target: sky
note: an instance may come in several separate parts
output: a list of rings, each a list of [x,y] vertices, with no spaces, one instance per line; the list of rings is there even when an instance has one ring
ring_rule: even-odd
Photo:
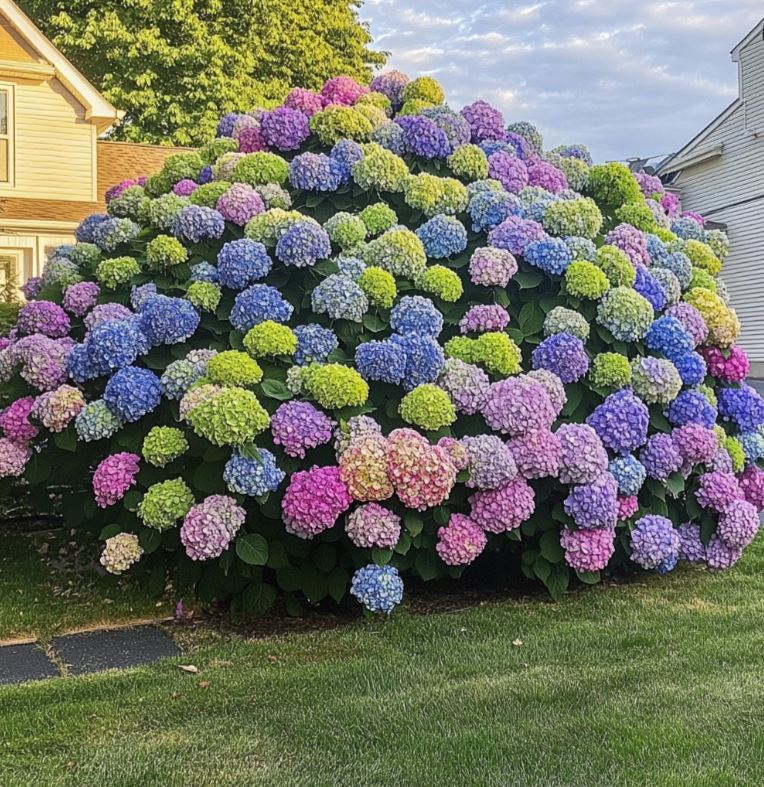
[[[376,48],[391,52],[387,68],[397,68],[412,76],[428,74],[438,79],[445,88],[449,104],[456,109],[480,97],[502,110],[507,121],[530,120],[544,135],[546,148],[577,141],[588,145],[596,161],[622,160],[632,156],[648,157],[675,152],[700,131],[737,96],[737,66],[730,60],[730,51],[764,15],[762,0],[680,0],[665,2],[634,0],[556,0],[489,2],[474,0],[365,0],[360,14],[370,25]]]

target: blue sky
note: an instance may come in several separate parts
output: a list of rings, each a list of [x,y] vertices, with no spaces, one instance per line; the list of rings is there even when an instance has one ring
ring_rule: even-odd
[[[458,108],[480,97],[500,108],[508,120],[531,120],[541,129],[548,147],[564,142],[584,142],[598,160],[654,155],[676,151],[737,96],[736,65],[731,62],[729,52],[764,14],[762,0],[691,0],[664,2],[633,0],[539,0],[535,2],[480,2],[476,0],[366,0],[360,14],[369,23],[378,48],[390,51],[389,66],[413,75],[431,74],[444,85],[451,105]]]

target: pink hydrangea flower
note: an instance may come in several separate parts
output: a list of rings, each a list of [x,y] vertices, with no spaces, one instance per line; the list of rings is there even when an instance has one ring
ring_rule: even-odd
[[[727,547],[743,549],[752,542],[759,530],[759,517],[755,506],[743,500],[735,500],[727,506],[725,510],[720,514],[717,530],[717,534]]]
[[[381,434],[363,434],[351,440],[348,446],[339,457],[340,476],[354,499],[364,502],[386,500],[394,494],[393,486],[388,476],[387,463],[387,440]]]
[[[52,391],[42,394],[37,398],[31,411],[31,416],[42,423],[45,427],[54,432],[62,432],[74,418],[79,414],[85,405],[85,400],[83,394],[78,388],[64,384]]]
[[[198,504],[191,507],[185,517],[180,532],[180,537],[189,558],[199,561],[218,557],[226,550],[246,519],[246,511],[238,505],[235,499],[226,495],[211,495]]]
[[[27,444],[13,441],[5,437],[0,439],[0,478],[9,477],[18,477],[23,474],[26,464],[31,456],[31,449]]]
[[[216,208],[226,220],[243,227],[251,218],[265,210],[265,206],[261,196],[250,184],[234,183],[217,201]]]
[[[513,437],[540,429],[550,429],[557,415],[555,409],[544,387],[538,382],[526,376],[519,376],[502,380],[492,384],[481,412],[489,427]]]
[[[671,437],[683,460],[691,464],[706,463],[711,461],[716,453],[718,448],[717,438],[713,431],[697,423],[690,423],[672,430]]]
[[[533,488],[522,478],[517,477],[511,480],[498,489],[481,491],[475,493],[468,498],[471,519],[488,532],[497,533],[505,532],[516,528],[530,517],[535,509],[535,496]]]
[[[698,488],[696,494],[698,503],[701,507],[708,508],[721,513],[733,502],[742,498],[743,494],[736,478],[733,474],[714,471],[700,476],[698,480]]]
[[[619,497],[617,501],[618,509],[617,518],[621,521],[627,520],[635,514],[639,508],[639,504],[637,496],[625,496],[623,497]]]
[[[754,465],[749,465],[738,477],[739,486],[746,501],[754,505],[760,511],[764,510],[764,472]]]
[[[725,357],[720,349],[716,347],[707,347],[702,349],[701,353],[705,359],[709,373],[714,377],[725,382],[736,383],[745,380],[750,370],[750,363],[744,350],[736,345],[728,350],[728,357]]]
[[[35,397],[28,396],[20,398],[15,401],[0,413],[0,427],[8,439],[17,442],[26,442],[34,438],[39,432],[38,428],[28,420],[35,403]]]
[[[393,512],[376,503],[372,502],[359,506],[347,516],[346,531],[349,538],[356,546],[364,548],[378,547],[391,549],[395,547],[400,537],[401,529],[401,518]]]
[[[567,564],[577,571],[594,572],[604,569],[607,565],[615,550],[614,543],[614,530],[610,528],[570,530],[566,528],[562,531],[560,541],[561,545],[565,551],[565,559]]]
[[[470,564],[477,558],[486,546],[487,538],[482,528],[470,518],[462,514],[452,514],[447,526],[438,529],[438,541],[436,545],[436,551],[444,563],[454,566]]]
[[[561,445],[559,437],[548,429],[538,429],[526,433],[510,440],[507,445],[514,459],[519,473],[526,479],[549,477],[556,477],[558,473]]]
[[[369,92],[369,88],[360,84],[355,80],[348,76],[338,76],[327,80],[324,84],[321,91],[321,96],[324,106],[334,104],[353,105],[358,99],[362,95]]]
[[[117,503],[134,484],[139,468],[140,457],[131,453],[123,452],[108,456],[99,464],[94,473],[92,483],[96,503],[101,509]]]
[[[339,467],[335,466],[320,467],[314,466],[309,470],[296,472],[291,477],[282,501],[282,511],[285,527],[288,532],[304,539],[311,538],[334,525],[338,517],[351,506],[352,498],[340,477]]]

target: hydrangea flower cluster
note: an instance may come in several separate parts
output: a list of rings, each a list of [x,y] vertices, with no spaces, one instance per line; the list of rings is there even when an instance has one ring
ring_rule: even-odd
[[[546,151],[538,129],[479,100],[451,110],[437,81],[388,71],[366,86],[347,76],[332,77],[318,91],[294,88],[280,105],[226,115],[208,146],[170,156],[160,172],[110,189],[106,213],[83,221],[72,244],[55,249],[41,277],[24,285],[27,300],[10,335],[0,342],[0,474],[37,489],[71,475],[90,479],[97,508],[112,506],[123,533],[109,537],[101,560],[110,572],[126,571],[157,536],[146,529],[175,530],[157,548],[168,562],[177,558],[179,541],[192,561],[221,562],[226,588],[274,582],[287,592],[304,589],[311,603],[341,595],[347,566],[361,566],[351,581],[351,592],[371,610],[389,612],[402,598],[402,572],[453,577],[488,549],[500,559],[515,559],[530,577],[559,576],[569,569],[589,576],[630,562],[664,574],[682,559],[721,569],[734,564],[758,530],[756,514],[764,503],[764,400],[744,382],[751,364],[737,343],[740,327],[719,274],[729,245],[651,177],[617,163],[594,164],[584,145],[564,145]],[[256,573],[247,565],[248,539],[256,534],[268,540],[269,560]],[[92,520],[92,505],[75,507]],[[514,548],[501,549],[510,530]]]

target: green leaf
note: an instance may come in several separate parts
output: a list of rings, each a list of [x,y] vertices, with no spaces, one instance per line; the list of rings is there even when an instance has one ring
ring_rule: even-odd
[[[595,584],[601,581],[600,571],[589,572],[583,571],[576,571],[576,574],[580,581],[586,584]]]
[[[293,398],[293,395],[287,386],[285,382],[273,379],[265,379],[260,384],[260,389],[266,397],[282,401],[285,401]]]
[[[77,440],[76,433],[73,427],[70,425],[63,431],[55,434],[54,439],[55,445],[65,451],[72,452],[77,451]]]
[[[328,582],[327,587],[329,596],[338,604],[346,594],[350,577],[349,573],[343,568],[337,567],[331,573],[328,578]]]
[[[415,565],[416,571],[423,580],[430,581],[440,575],[441,571],[441,566],[436,555],[430,551],[421,551],[416,554]]]
[[[557,529],[544,532],[539,541],[539,545],[542,557],[551,563],[558,563],[564,558],[564,551],[560,544],[560,535]]]
[[[162,535],[160,531],[152,528],[145,528],[139,535],[139,544],[143,549],[145,554],[150,554],[158,549],[161,543]]]
[[[446,506],[439,506],[434,509],[433,514],[433,519],[437,525],[446,525],[450,518],[450,509]]]
[[[122,504],[125,509],[133,512],[137,511],[138,507],[143,496],[143,494],[136,490],[129,490],[124,496],[122,500]]]
[[[543,557],[539,556],[533,564],[533,569],[535,574],[542,582],[546,583],[550,576],[552,571],[552,567],[548,561]]]
[[[406,514],[403,520],[405,529],[413,538],[423,531],[424,524],[423,520],[417,514]]]
[[[335,566],[337,561],[336,549],[330,544],[323,543],[316,546],[311,553],[311,557],[314,564],[319,570],[325,573],[329,573]]]
[[[267,563],[269,552],[268,543],[262,535],[253,533],[237,538],[236,543],[236,554],[242,561],[250,565],[256,565],[261,566]]]
[[[104,527],[101,531],[98,538],[104,541],[122,532],[122,528],[117,524],[111,524]]]
[[[243,592],[241,598],[241,607],[243,611],[255,615],[261,615],[270,609],[277,597],[277,590],[272,586],[265,583],[257,583],[248,586]]]
[[[537,287],[543,280],[543,275],[538,272],[530,271],[528,272],[520,272],[515,275],[512,280],[517,284],[520,289],[529,289]]]
[[[542,330],[546,314],[536,301],[530,301],[521,308],[518,318],[519,326],[523,333],[526,337],[530,335],[538,333]]]
[[[47,480],[51,473],[52,468],[49,461],[38,454],[33,454],[26,466],[24,476],[30,485],[40,484]]]
[[[372,561],[379,566],[384,566],[388,564],[392,558],[393,554],[393,550],[388,548],[383,549],[375,546],[372,550]]]
[[[544,583],[552,597],[555,601],[560,600],[568,588],[570,576],[569,569],[564,564],[555,564],[552,568],[550,575]]]
[[[295,592],[301,589],[302,585],[302,576],[301,571],[297,568],[292,566],[288,566],[281,569],[277,570],[276,575],[277,583],[280,588],[286,592]]]
[[[673,497],[677,497],[685,490],[685,480],[681,473],[673,473],[668,478],[666,482],[666,486]]]
[[[363,316],[363,324],[365,328],[374,333],[380,332],[386,329],[387,325],[380,317],[374,314],[369,313]]]

